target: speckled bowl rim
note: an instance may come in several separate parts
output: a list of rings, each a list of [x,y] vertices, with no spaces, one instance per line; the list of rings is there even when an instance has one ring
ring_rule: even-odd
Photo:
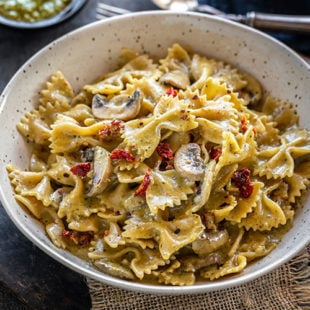
[[[86,2],[88,0],[72,0],[70,4],[69,4],[61,11],[57,14],[47,19],[45,19],[35,22],[27,22],[17,21],[7,18],[4,16],[0,14],[0,24],[16,28],[27,29],[45,28],[62,22],[72,16],[79,11]]]
[[[1,183],[0,188],[0,197],[3,205],[8,215],[20,231],[30,240],[51,257],[71,269],[81,274],[109,285],[129,290],[146,293],[166,295],[175,295],[194,294],[225,289],[241,285],[253,280],[266,274],[279,267],[297,254],[310,242],[310,234],[302,235],[302,240],[294,243],[290,251],[265,267],[249,274],[243,273],[216,281],[200,283],[190,286],[169,286],[145,284],[134,282],[130,282],[107,275],[92,269],[90,265],[79,259],[69,253],[64,253],[39,239],[37,235],[33,235],[26,226],[21,223],[12,213],[7,198],[7,194]],[[161,11],[150,11],[128,14],[125,16],[118,16],[106,20],[98,21],[75,30],[65,35],[48,45],[37,53],[22,66],[13,77],[1,95],[0,115],[3,109],[4,99],[10,89],[13,82],[32,61],[46,51],[61,42],[84,31],[93,27],[97,27],[102,24],[112,24],[127,18],[133,20],[142,17],[154,16],[158,17],[162,16],[168,18],[174,16],[183,17],[196,17],[202,20],[205,19],[211,22],[222,24],[231,27],[242,29],[241,31],[252,32],[254,36],[258,36],[262,39],[268,41],[282,49],[301,66],[306,68],[310,72],[310,66],[295,52],[282,43],[265,34],[242,25],[238,25],[233,22],[223,20],[219,18],[198,13],[176,13]],[[4,166],[1,161],[0,165]]]

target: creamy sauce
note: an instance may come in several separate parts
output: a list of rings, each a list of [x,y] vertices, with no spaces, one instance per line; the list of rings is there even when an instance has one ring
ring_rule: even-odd
[[[47,19],[55,15],[64,9],[72,0],[0,0],[0,14],[7,18],[14,20],[28,22],[35,22],[40,20]]]

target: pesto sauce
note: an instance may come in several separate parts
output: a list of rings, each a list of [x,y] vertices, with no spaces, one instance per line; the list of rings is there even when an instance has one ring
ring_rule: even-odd
[[[64,9],[72,0],[0,0],[0,14],[5,17],[13,20],[27,22],[35,22],[40,20],[47,19],[55,15]]]

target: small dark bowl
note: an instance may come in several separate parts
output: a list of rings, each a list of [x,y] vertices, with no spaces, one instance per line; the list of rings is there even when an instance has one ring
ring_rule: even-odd
[[[35,22],[30,22],[18,21],[4,17],[4,16],[0,15],[0,24],[6,25],[11,27],[18,28],[29,29],[42,28],[54,25],[63,21],[67,19],[77,12],[81,7],[85,4],[86,0],[72,0],[70,4],[69,4],[61,11],[57,14],[49,18],[40,20]]]

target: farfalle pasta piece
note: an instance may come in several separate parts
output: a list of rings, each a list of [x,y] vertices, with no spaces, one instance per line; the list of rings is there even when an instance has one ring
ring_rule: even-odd
[[[203,85],[199,86],[200,94],[206,96],[207,100],[215,100],[219,98],[228,94],[229,92],[226,84],[222,83],[222,84],[218,81],[214,80],[212,77],[208,77],[203,83]],[[197,87],[196,83],[191,86],[192,91],[193,90],[197,89]]]
[[[68,111],[62,113],[65,115],[76,120],[79,123],[83,125],[86,122],[92,120],[94,120],[94,117],[92,113],[91,114],[91,109],[88,105],[82,104],[77,104]]]
[[[296,198],[301,197],[303,191],[307,189],[307,185],[309,184],[309,180],[298,174],[295,173],[291,176],[293,177],[287,177],[285,178],[285,182],[288,186],[288,195],[287,199],[289,203],[294,203],[296,202]]]
[[[191,62],[190,56],[186,50],[178,44],[173,44],[172,47],[168,48],[168,52],[166,58],[160,60],[161,66],[160,68],[165,72],[175,70],[188,71],[188,67],[190,66]]]
[[[267,188],[263,189],[260,199],[258,199],[256,205],[251,213],[247,215],[247,217],[242,219],[238,226],[243,227],[248,230],[250,229],[262,231],[271,230],[272,228],[276,228],[280,225],[284,225],[287,220],[283,211],[278,203],[272,200],[268,197],[271,192],[277,187],[277,185]]]
[[[13,197],[17,200],[16,201],[20,203],[28,209],[32,215],[38,219],[42,219],[42,211],[44,210],[44,206],[41,201],[38,201],[35,197],[27,196],[29,197],[22,195],[18,194]]]
[[[273,178],[278,178],[291,177],[294,172],[294,160],[302,156],[309,155],[310,153],[310,142],[309,135],[306,130],[302,129],[293,129],[284,133],[281,137],[281,145],[274,147],[269,147],[258,152],[257,156],[258,158],[256,169],[254,170],[254,174],[258,174],[260,176],[266,176],[268,179]]]
[[[39,184],[42,180],[46,174],[47,173],[43,171],[41,172],[23,171],[12,165],[7,165],[7,169],[12,186],[13,186],[16,193],[21,194],[30,190],[31,190]]]
[[[163,210],[168,207],[172,207],[174,206],[181,205],[181,201],[188,200],[188,195],[194,193],[190,186],[175,170],[161,171],[153,170],[150,175],[151,179],[151,183],[148,187],[146,191],[146,201],[151,213],[156,214],[158,213],[158,210]]]
[[[99,205],[105,207],[106,215],[98,213],[101,217],[110,217],[112,212],[112,214],[113,218],[117,221],[118,220],[124,215],[119,212],[123,211],[124,206],[128,198],[129,200],[132,195],[133,195],[133,191],[130,187],[130,184],[124,183],[116,183],[114,187],[108,188],[96,197],[99,199]]]
[[[52,75],[50,79],[51,80],[46,83],[46,89],[45,89],[41,91],[41,95],[40,102],[42,106],[46,106],[48,103],[52,103],[52,105],[56,104],[57,102],[61,104],[70,103],[73,97],[74,97],[74,93],[71,86],[62,73],[63,72],[57,71],[54,75]]]
[[[298,123],[299,118],[292,104],[269,96],[266,99],[263,106],[262,112],[269,115],[272,115],[272,119],[275,121],[279,130],[282,131],[288,128],[292,127]]]
[[[253,191],[249,198],[245,198],[239,197],[236,205],[231,211],[225,218],[227,220],[233,223],[240,223],[243,218],[244,218],[255,208],[258,201],[261,197],[262,187],[263,189],[264,184],[260,182],[253,182]]]
[[[68,222],[75,220],[80,216],[87,217],[90,215],[90,211],[84,197],[84,186],[83,182],[79,177],[75,176],[75,186],[70,193],[64,196],[59,206],[58,215],[59,218],[63,218],[65,217]]]
[[[53,102],[48,101],[45,105],[41,105],[38,107],[38,111],[40,116],[40,119],[44,121],[48,127],[49,128],[55,121],[59,113],[63,113],[69,111],[71,107],[70,103],[66,101],[62,102],[57,101]]]
[[[224,132],[223,137],[222,152],[216,167],[216,173],[220,172],[220,169],[227,165],[231,165],[235,163],[240,163],[253,162],[255,161],[257,152],[255,139],[255,135],[251,127],[247,129],[244,135],[240,135],[235,136],[229,132]]]
[[[93,214],[88,217],[79,217],[78,220],[73,220],[68,224],[68,228],[75,231],[82,232],[87,232],[91,231],[93,232],[97,232],[100,230],[101,222],[99,218],[94,214]]]
[[[42,202],[44,206],[48,206],[52,204],[51,197],[51,196],[54,191],[54,190],[51,185],[51,180],[46,174],[39,183],[34,187],[30,189],[24,190],[21,191],[21,195],[28,196],[32,196],[36,197],[36,199]]]
[[[159,250],[161,254],[164,259],[169,259],[175,252],[194,241],[200,234],[203,230],[203,225],[202,225],[200,216],[194,214],[192,215],[178,218],[169,222],[158,223],[156,229],[160,236],[159,243]]]
[[[135,258],[132,259],[130,264],[131,268],[135,274],[139,279],[143,279],[144,275],[147,274],[151,274],[152,270],[157,270],[160,266],[164,266],[168,261],[161,256],[158,252],[159,251],[155,250],[147,248],[148,249],[142,250],[144,251],[139,251],[139,254],[136,254]]]
[[[191,111],[193,115],[198,116],[196,117],[201,117],[207,120],[224,120],[222,119],[228,120],[233,119],[237,120],[238,118],[238,112],[236,108],[235,110],[234,103],[230,101],[230,97],[229,95],[225,95],[215,100],[207,100],[205,104],[202,108]],[[235,128],[235,126],[231,126],[231,128]]]
[[[226,84],[228,88],[232,89],[233,91],[237,91],[242,89],[247,85],[247,81],[245,80],[243,75],[235,68],[233,68],[229,65],[226,65],[221,68],[218,69],[216,73],[211,76],[215,80]]]
[[[200,82],[196,82],[201,80],[201,82],[205,81],[206,79],[214,74],[217,69],[218,65],[217,61],[213,59],[209,59],[203,56],[196,54],[195,53],[192,57],[191,62],[190,71],[195,81],[196,85],[197,88]]]
[[[281,142],[279,134],[279,130],[276,127],[276,123],[272,121],[270,121],[269,117],[265,115],[263,115],[259,117],[260,121],[262,125],[260,130],[257,126],[253,127],[255,128],[257,133],[256,140],[259,148],[262,149],[264,146],[269,145],[273,145],[278,144]]]
[[[147,249],[145,248],[154,249],[156,248],[156,242],[152,239],[133,239],[135,240],[129,239],[125,239],[128,244],[133,244],[131,245],[136,246],[142,249]]]
[[[55,153],[72,152],[78,149],[82,145],[89,145],[93,146],[100,145],[100,141],[96,137],[99,131],[104,125],[106,121],[99,122],[89,126],[83,127],[78,124],[76,120],[68,116],[60,114],[55,122],[52,126],[51,136],[50,139],[51,143],[50,148],[51,148],[51,152]]]
[[[212,191],[204,207],[204,211],[205,210],[211,211],[214,215],[215,219],[216,224],[217,223],[221,222],[224,218],[228,216],[232,210],[236,207],[237,203],[237,202],[236,198],[232,195],[228,195],[226,191],[222,189],[219,190],[213,191]]]
[[[243,239],[238,250],[239,251],[241,255],[246,257],[248,261],[251,261],[257,258],[268,255],[276,246],[279,241],[275,238],[274,238],[270,240],[267,235],[261,232],[257,231],[250,232],[252,233],[248,233]]]
[[[166,92],[166,87],[156,81],[155,78],[151,77],[151,78],[144,77],[141,79],[134,79],[131,85],[130,83],[127,87],[128,89],[139,90],[143,96],[142,109],[141,107],[143,113],[143,109],[144,111],[153,112],[154,108],[155,105]],[[140,114],[142,114],[141,111]]]
[[[171,221],[146,221],[139,217],[135,216],[126,221],[126,226],[122,228],[124,229],[123,236],[132,239],[149,239],[158,236],[158,244],[161,255],[164,259],[169,259],[177,250],[194,241],[203,230],[203,226],[199,215],[191,215],[189,216],[184,216]]]
[[[151,59],[149,55],[145,54],[141,55],[139,55],[131,60],[123,66],[121,70],[131,73],[133,78],[137,78],[150,77],[157,78],[160,74],[159,70],[156,64],[154,64],[153,59]]]
[[[41,145],[48,145],[49,143],[49,139],[51,134],[51,130],[48,126],[44,120],[42,120],[40,113],[36,110],[34,110],[31,112],[26,113],[24,117],[23,116],[19,123],[18,125],[17,123],[17,127],[19,131],[27,140],[35,143]]]
[[[131,169],[127,170],[121,169],[122,170],[116,172],[117,177],[120,183],[135,183],[142,182],[145,174],[150,168],[149,166],[143,163],[137,163],[137,166],[136,164],[135,169]]]
[[[188,272],[184,271],[182,267],[180,268],[181,265],[179,261],[175,260],[167,267],[159,272],[155,272],[153,273],[158,279],[159,283],[163,283],[167,285],[177,285],[179,286],[190,285],[194,284],[196,278],[194,273],[192,272]]]
[[[225,262],[221,267],[217,268],[218,267],[213,267],[205,271],[201,271],[200,274],[202,277],[207,279],[214,280],[227,275],[239,272],[245,268],[247,264],[247,260],[245,256],[239,254],[234,256]]]
[[[124,88],[124,84],[121,77],[116,75],[105,79],[93,84],[87,85],[84,86],[84,90],[87,92],[91,93],[93,95],[97,94],[108,95],[112,95],[118,93]]]
[[[61,184],[69,186],[74,186],[75,184],[75,179],[73,175],[70,171],[71,167],[76,163],[64,156],[57,155],[54,162],[50,164],[50,168],[47,171],[48,176],[55,181]]]
[[[95,263],[98,268],[103,267],[99,262],[105,263],[105,272],[112,274],[116,271],[120,271],[124,272],[128,267],[122,263],[122,259],[129,254],[132,258],[129,263],[130,267],[128,271],[132,271],[138,279],[143,279],[146,274],[151,274],[152,271],[170,262],[168,260],[164,260],[157,251],[149,248],[143,250],[133,246],[129,245],[129,246],[120,250],[119,249],[115,252],[108,251],[105,253],[101,250],[98,251],[98,246],[96,250],[89,253],[90,258],[95,259]],[[128,275],[126,271],[127,276],[124,278],[133,278],[128,276]],[[98,261],[99,265],[96,264]],[[102,249],[102,246],[99,247]]]
[[[180,106],[157,116],[129,121],[126,123],[123,135],[124,142],[127,146],[136,148],[136,151],[142,161],[152,155],[161,139],[161,130],[165,129],[178,132],[181,131],[190,131],[198,126],[194,116],[189,114],[185,106],[184,108],[180,102]],[[161,99],[166,101],[166,98]]]
[[[237,133],[236,126],[237,121],[233,119],[217,120],[212,121],[208,119],[199,117],[198,116],[197,121],[199,124],[200,133],[203,140],[207,143],[207,142],[211,142],[217,144],[222,144],[223,142],[223,133],[226,131],[234,132]]]
[[[93,84],[85,85],[84,90],[93,94],[112,95],[118,93],[125,88],[126,83],[131,82],[135,79],[146,77],[158,77],[159,73],[152,61],[147,55],[140,55],[135,58],[125,65],[120,69],[111,73],[107,74],[101,79],[97,82]]]

